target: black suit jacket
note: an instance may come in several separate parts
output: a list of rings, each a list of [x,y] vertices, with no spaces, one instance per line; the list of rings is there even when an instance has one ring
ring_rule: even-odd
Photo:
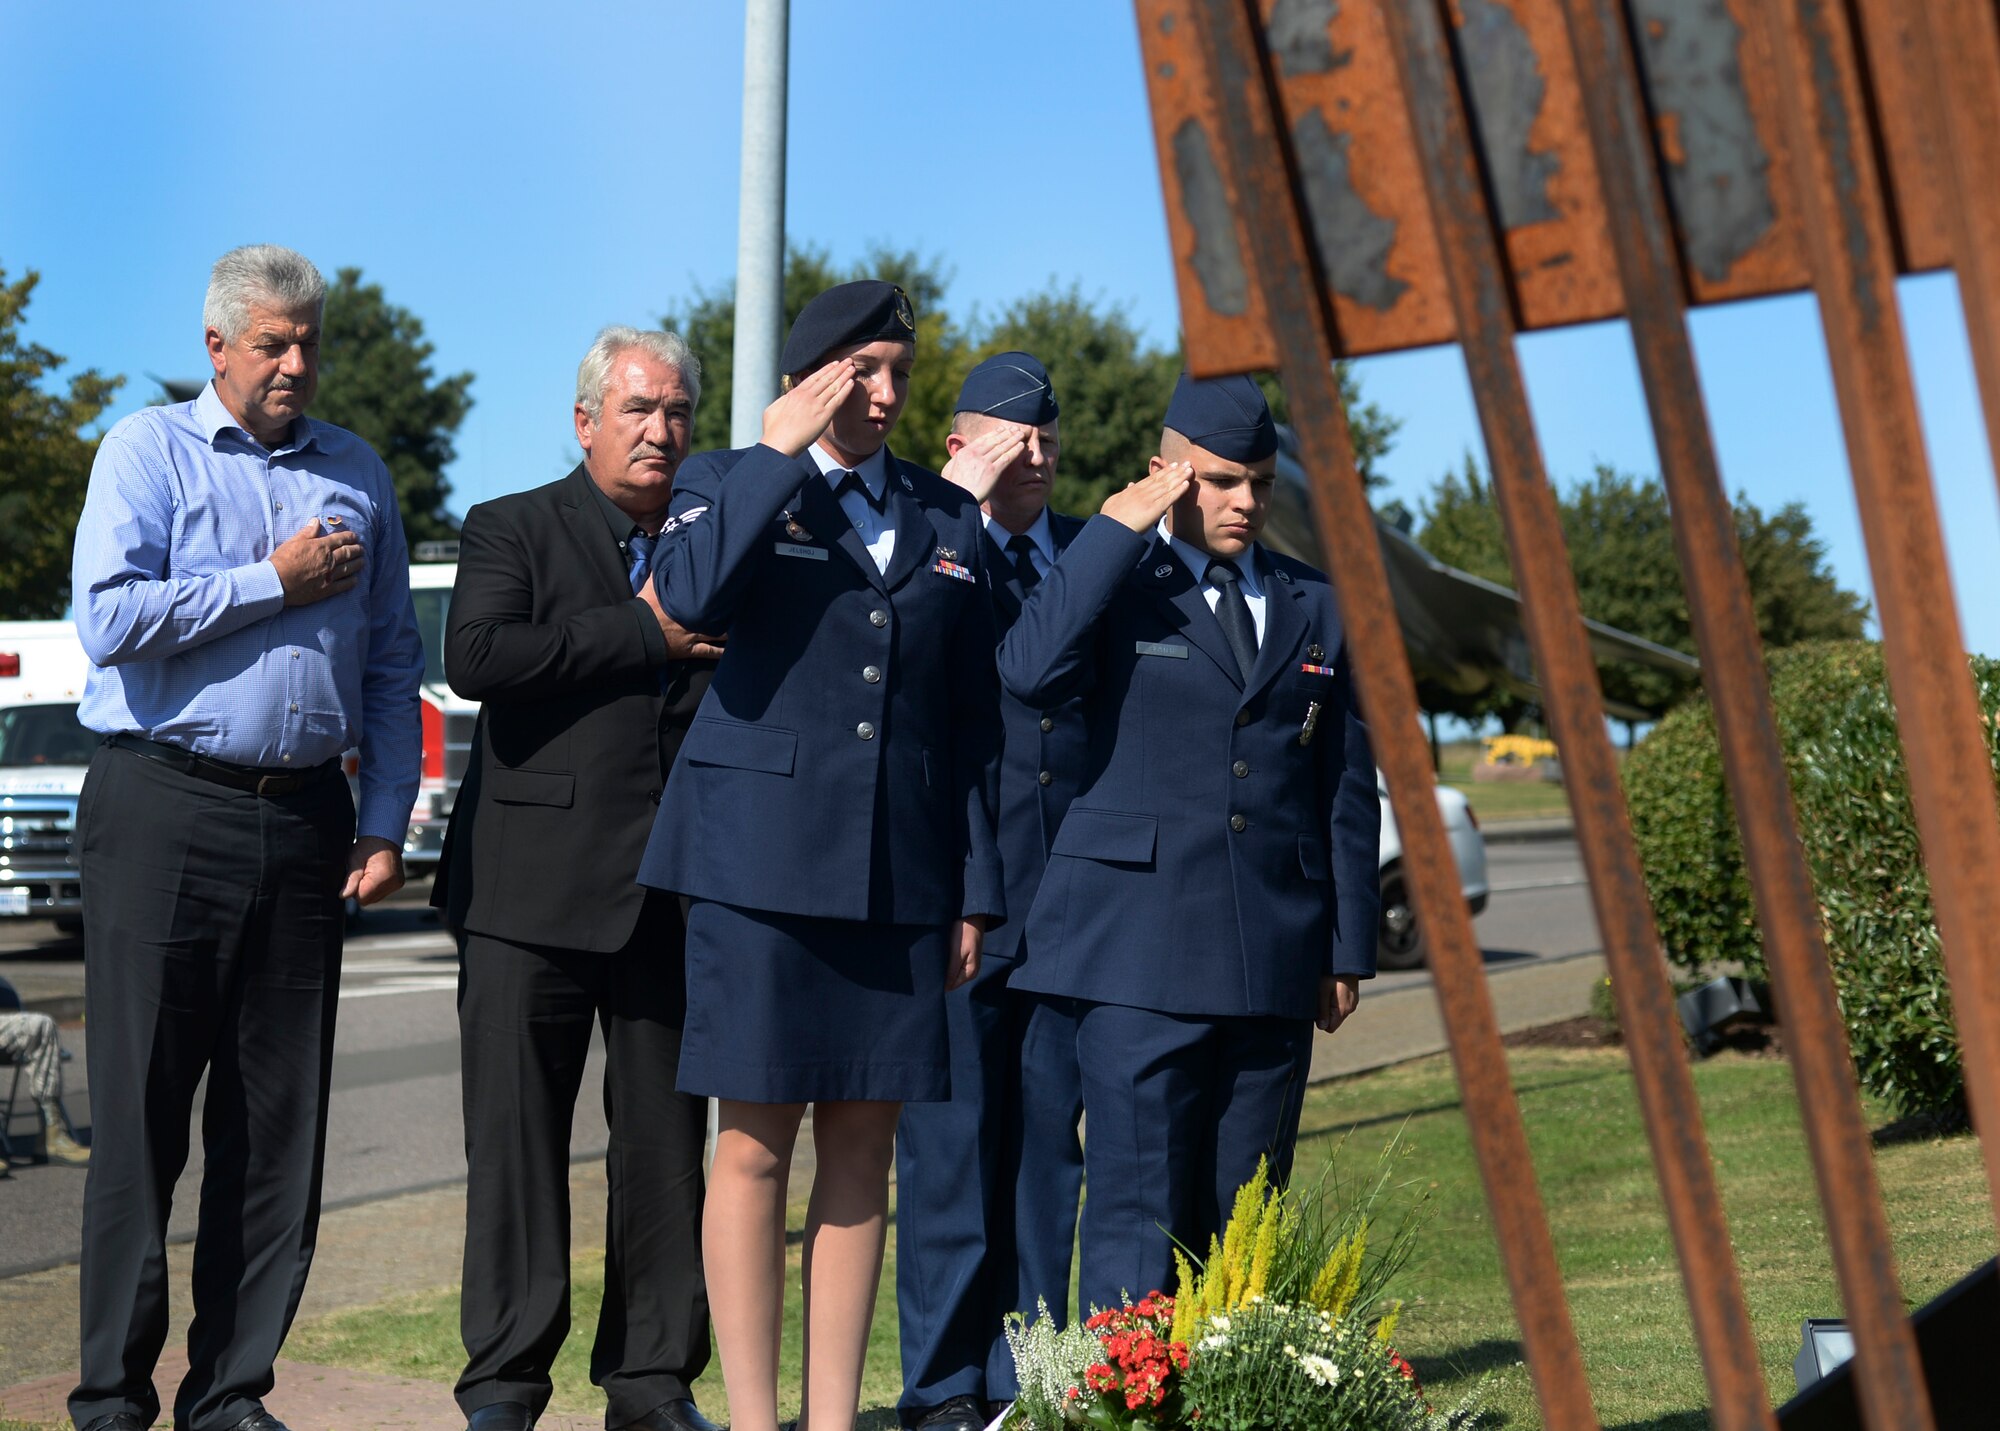
[[[467,777],[454,806],[432,899],[451,927],[516,942],[607,953],[625,946],[636,926],[647,892],[634,881],[671,761],[713,670],[713,662],[672,662],[664,697],[660,688],[659,643],[647,637],[652,611],[636,597],[586,470],[581,465],[557,482],[474,506],[465,518],[445,641],[446,674],[455,692],[482,705]]]

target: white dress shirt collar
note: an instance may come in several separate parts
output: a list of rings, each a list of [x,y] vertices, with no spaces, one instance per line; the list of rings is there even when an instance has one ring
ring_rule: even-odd
[[[1207,567],[1214,558],[1200,549],[1172,535],[1168,525],[1168,519],[1163,517],[1157,528],[1158,535],[1168,543],[1174,555],[1187,565],[1197,585],[1204,586]],[[1247,600],[1260,600],[1264,593],[1261,578],[1260,546],[1254,544],[1241,558],[1231,559],[1241,575],[1240,586]]]
[[[886,460],[886,448],[880,448],[853,468],[846,468],[828,453],[819,443],[815,443],[808,450],[813,460],[832,487],[837,490],[845,472],[851,470],[857,473],[875,501],[879,503],[885,499],[888,479]]]

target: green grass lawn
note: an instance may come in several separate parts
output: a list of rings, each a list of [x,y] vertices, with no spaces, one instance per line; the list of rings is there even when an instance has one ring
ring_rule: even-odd
[[[1616,1051],[1519,1049],[1512,1056],[1515,1078],[1600,1414],[1605,1427],[1689,1431],[1705,1425],[1703,1383],[1625,1062]],[[1493,1372],[1492,1404],[1512,1427],[1539,1425],[1449,1063],[1438,1056],[1311,1090],[1304,1115],[1298,1175],[1309,1181],[1345,1134],[1341,1163],[1355,1177],[1369,1176],[1382,1145],[1400,1136],[1402,1167],[1411,1185],[1432,1187],[1435,1213],[1403,1282],[1411,1300],[1397,1340],[1446,1402],[1483,1372]],[[1838,1315],[1838,1303],[1788,1070],[1783,1061],[1725,1054],[1695,1069],[1772,1400],[1788,1397],[1800,1323],[1805,1316]],[[1963,1137],[1888,1145],[1877,1153],[1908,1299],[1915,1306],[1994,1253],[1977,1145]],[[455,1297],[437,1294],[337,1314],[294,1330],[286,1356],[451,1381],[461,1365]],[[556,1368],[558,1409],[589,1413],[603,1404],[586,1377],[588,1342],[602,1285],[600,1260],[576,1261],[575,1330]],[[897,1387],[893,1248],[871,1339],[863,1427],[892,1428]],[[797,1394],[797,1247],[786,1331],[787,1385]],[[717,1367],[698,1387],[703,1406],[719,1419],[726,1413]]]
[[[1450,742],[1441,746],[1439,781],[1465,794],[1482,824],[1512,820],[1568,817],[1570,810],[1565,789],[1561,784],[1538,781],[1518,783],[1474,783],[1470,772],[1480,753],[1478,742]]]

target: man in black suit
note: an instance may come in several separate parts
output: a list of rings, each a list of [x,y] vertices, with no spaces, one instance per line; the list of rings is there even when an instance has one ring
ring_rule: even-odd
[[[579,367],[574,419],[584,462],[558,482],[472,507],[464,522],[444,654],[453,689],[483,703],[471,767],[454,812],[433,897],[461,941],[459,1003],[469,1187],[461,1327],[469,1359],[455,1391],[472,1431],[528,1431],[551,1395],[550,1366],[569,1328],[569,1133],[595,1020],[604,1028],[609,1197],[605,1289],[590,1373],[608,1395],[607,1426],[652,1431],[714,1431],[692,1402],[691,1385],[709,1359],[709,1326],[700,1250],[706,1101],[675,1092],[685,1007],[682,914],[675,899],[634,883],[675,747],[706,687],[723,639],[686,632],[663,613],[650,578],[652,554],[690,438],[700,362],[676,334],[612,326],[599,334]]]
[[[1009,985],[1024,956],[1023,917],[1033,903],[1055,833],[1085,774],[1087,741],[1081,699],[1045,711],[1002,696],[1005,739],[999,793],[999,838],[1009,919],[985,938],[980,973],[947,997],[953,1093],[948,1102],[906,1104],[897,1133],[898,1290],[904,1386],[898,1409],[903,1425],[925,1431],[976,1431],[1019,1393],[1001,1319],[1044,1298],[1064,1318],[1083,1170],[1077,1128],[1083,1101],[1067,1002],[1030,1000]],[[1024,601],[1085,523],[1047,508],[1060,450],[1059,407],[1044,364],[1024,351],[992,355],[969,372],[958,397],[943,474],[981,502],[997,631],[1005,636]]]

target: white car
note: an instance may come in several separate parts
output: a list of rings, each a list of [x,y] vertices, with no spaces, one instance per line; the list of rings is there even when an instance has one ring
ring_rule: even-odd
[[[1381,910],[1378,934],[1377,966],[1384,971],[1416,969],[1426,963],[1427,947],[1404,870],[1402,842],[1386,789],[1378,773],[1378,793],[1381,804],[1380,872]],[[1470,913],[1476,916],[1485,908],[1489,894],[1486,851],[1476,818],[1464,793],[1440,784],[1435,794]]]

